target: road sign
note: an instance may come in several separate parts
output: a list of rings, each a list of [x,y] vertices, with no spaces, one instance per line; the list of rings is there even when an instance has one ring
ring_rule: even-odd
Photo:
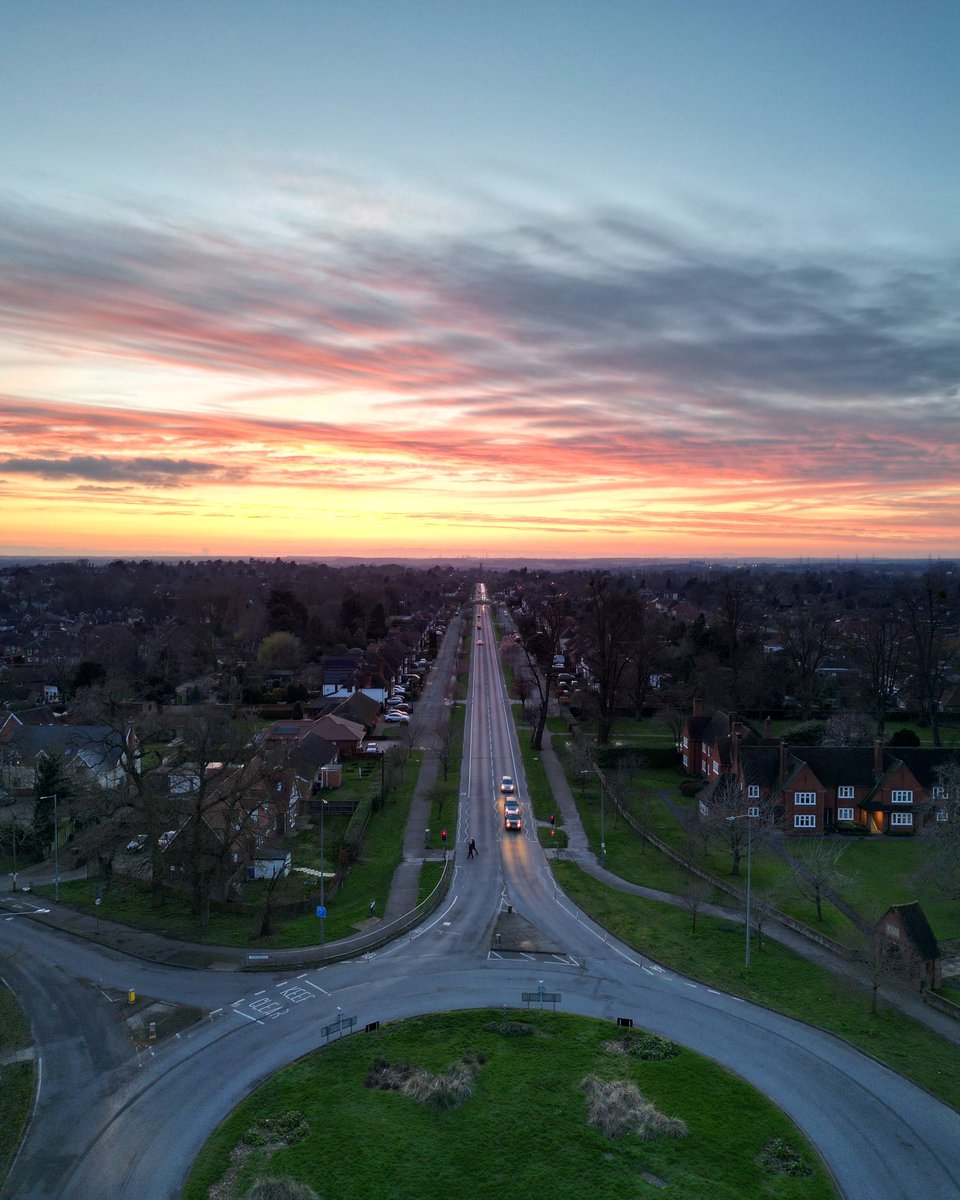
[[[325,918],[327,914],[325,906],[316,906],[316,916],[321,919]]]

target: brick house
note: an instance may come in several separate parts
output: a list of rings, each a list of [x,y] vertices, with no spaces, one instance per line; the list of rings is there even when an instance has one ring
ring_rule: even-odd
[[[744,812],[767,813],[788,835],[815,836],[840,825],[861,826],[871,833],[898,836],[913,836],[928,819],[948,819],[938,780],[940,767],[958,760],[954,750],[888,748],[878,739],[872,747],[791,747],[758,734],[751,726],[724,713],[703,714],[695,709],[694,715],[684,725],[682,744],[686,767],[714,785],[700,796],[700,815],[709,815],[712,789],[734,778],[741,789]]]
[[[899,972],[921,988],[938,989],[942,981],[940,947],[919,902],[904,904],[891,906],[877,924],[877,932],[885,957],[896,965]]]

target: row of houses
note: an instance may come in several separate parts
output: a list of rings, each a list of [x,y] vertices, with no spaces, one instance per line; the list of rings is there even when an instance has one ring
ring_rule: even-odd
[[[680,749],[684,770],[706,781],[698,799],[701,815],[708,816],[712,809],[728,803],[731,792],[741,799],[746,814],[771,817],[786,833],[799,836],[817,835],[834,828],[863,828],[870,834],[913,835],[928,821],[947,821],[950,816],[950,796],[942,781],[943,770],[960,764],[958,753],[949,749],[890,747],[878,739],[872,747],[791,746],[770,736],[769,721],[763,734],[745,720],[720,711],[705,712],[701,703],[695,700],[693,713],[683,724]]]

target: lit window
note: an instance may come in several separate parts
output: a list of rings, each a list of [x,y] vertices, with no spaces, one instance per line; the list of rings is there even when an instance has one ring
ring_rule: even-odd
[[[891,795],[891,802],[895,804],[911,804],[913,801],[913,794],[912,790],[894,790]]]
[[[854,817],[854,809],[851,807],[838,807],[837,812],[837,821],[852,821]]]
[[[795,814],[794,819],[794,824],[795,828],[816,828],[816,814]]]
[[[911,826],[913,822],[912,813],[891,813],[891,825],[896,826]]]
[[[799,806],[804,805],[816,805],[817,796],[815,792],[796,792],[794,796],[794,803]]]
[[[854,799],[854,787],[851,785],[842,785],[838,787],[837,794],[838,799]]]

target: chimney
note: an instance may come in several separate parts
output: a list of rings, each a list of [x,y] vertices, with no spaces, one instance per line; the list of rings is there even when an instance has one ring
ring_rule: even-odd
[[[782,785],[785,780],[786,774],[786,763],[787,751],[785,739],[781,738],[779,744],[779,765],[778,784]]]
[[[702,699],[695,698],[693,702],[693,713],[694,717],[698,717],[702,716],[703,708],[703,704]]]
[[[880,776],[883,770],[884,744],[882,738],[876,738],[874,744],[874,773],[876,777]]]

